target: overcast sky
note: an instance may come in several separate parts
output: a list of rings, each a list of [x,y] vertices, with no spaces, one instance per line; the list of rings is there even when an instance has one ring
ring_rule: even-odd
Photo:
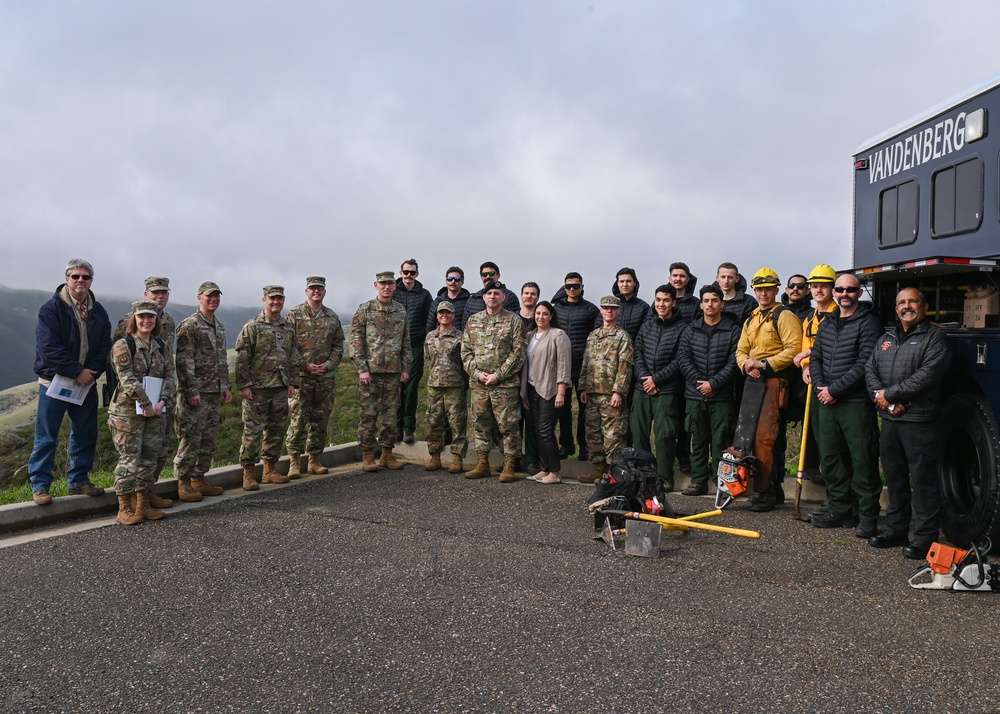
[[[280,283],[298,303],[307,274],[328,277],[328,304],[345,313],[373,295],[374,273],[417,257],[423,283],[435,294],[452,263],[467,270],[469,289],[479,289],[478,264],[493,259],[512,288],[534,279],[550,297],[570,269],[582,272],[591,301],[608,292],[618,267],[635,266],[647,300],[673,260],[686,261],[703,284],[723,259],[735,261],[747,277],[764,264],[783,277],[827,261],[839,269],[850,267],[852,153],[865,139],[997,72],[1000,2],[898,0],[671,2],[665,0],[233,1],[0,0],[0,284],[53,290],[69,257],[84,257],[95,265],[97,295],[138,296],[145,275],[170,276],[175,300],[190,304],[201,280],[217,280],[229,304],[257,304],[263,284]]]

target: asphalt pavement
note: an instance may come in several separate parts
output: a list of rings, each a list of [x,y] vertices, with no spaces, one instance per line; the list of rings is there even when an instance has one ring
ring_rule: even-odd
[[[364,473],[348,465],[335,474],[241,496],[241,491],[169,514],[165,520],[125,529],[106,516],[10,541],[0,551],[0,593],[7,613],[0,634],[0,712],[986,712],[1000,709],[991,640],[1000,595],[913,591],[905,580],[918,564],[893,551],[876,551],[846,529],[821,530],[793,519],[790,504],[766,514],[751,514],[744,499],[708,523],[760,531],[759,540],[699,531],[664,531],[658,558],[636,558],[593,539],[593,522],[584,505],[593,488],[574,483],[546,486],[527,481],[470,480],[410,463],[401,472]],[[670,495],[674,509],[687,514],[712,509],[711,498]]]

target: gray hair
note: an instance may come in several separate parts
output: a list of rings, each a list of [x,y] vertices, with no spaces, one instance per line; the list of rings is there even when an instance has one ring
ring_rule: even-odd
[[[79,258],[75,258],[68,261],[65,269],[64,276],[67,277],[75,270],[79,268],[86,269],[93,278],[94,274],[93,266],[87,261]]]

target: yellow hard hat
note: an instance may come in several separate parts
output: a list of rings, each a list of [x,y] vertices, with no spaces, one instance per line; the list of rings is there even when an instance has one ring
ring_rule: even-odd
[[[780,280],[776,272],[768,267],[765,267],[758,270],[754,275],[751,282],[752,288],[767,287],[776,287],[780,285]]]
[[[813,268],[808,278],[808,283],[834,283],[837,279],[836,271],[829,264],[819,264]]]

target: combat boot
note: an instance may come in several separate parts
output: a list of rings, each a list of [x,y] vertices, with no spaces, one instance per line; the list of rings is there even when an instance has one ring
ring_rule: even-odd
[[[266,484],[282,484],[286,483],[290,480],[288,476],[280,474],[279,472],[275,470],[275,461],[267,459],[263,459],[263,473],[261,483]]]
[[[477,452],[477,465],[470,471],[465,473],[465,477],[469,479],[473,479],[485,477],[490,475],[489,452]]]
[[[154,508],[160,509],[172,507],[174,503],[171,499],[159,497],[153,489],[148,492],[149,501],[150,505]]]
[[[260,489],[255,477],[255,466],[251,464],[243,466],[243,490],[248,491],[254,491]]]
[[[506,455],[504,459],[503,469],[498,480],[502,483],[507,483],[515,481],[515,475],[516,457],[511,455]]]
[[[135,514],[140,517],[149,520],[159,520],[165,517],[166,514],[159,510],[155,509],[150,505],[148,497],[148,492],[136,492],[135,497],[136,501],[135,506]]]
[[[329,473],[329,469],[322,464],[319,457],[319,454],[308,454],[308,460],[307,473],[315,475],[324,475]]]
[[[201,476],[191,478],[191,487],[203,496],[220,496],[224,491],[222,487],[210,485]]]
[[[400,470],[404,468],[403,464],[396,459],[391,448],[382,447],[380,457],[378,464],[383,467],[393,470]]]
[[[448,469],[449,473],[455,474],[463,471],[464,467],[463,460],[461,455],[455,454],[452,459],[452,461]]]
[[[119,509],[116,520],[119,524],[128,526],[142,523],[142,516],[135,514],[131,502],[133,494],[118,494]]]
[[[373,449],[363,449],[362,467],[365,472],[375,472],[379,470],[379,465],[374,461]]]
[[[196,502],[201,501],[203,497],[201,493],[193,487],[190,479],[178,479],[178,499],[183,502]]]
[[[427,463],[425,467],[425,471],[436,471],[442,468],[442,462],[439,453],[430,454],[430,458]]]
[[[578,481],[582,483],[591,484],[599,480],[607,470],[607,462],[602,460],[603,461],[595,463],[593,470],[589,474],[578,477]]]
[[[290,480],[301,479],[301,471],[300,454],[289,454],[289,466],[287,474]]]

